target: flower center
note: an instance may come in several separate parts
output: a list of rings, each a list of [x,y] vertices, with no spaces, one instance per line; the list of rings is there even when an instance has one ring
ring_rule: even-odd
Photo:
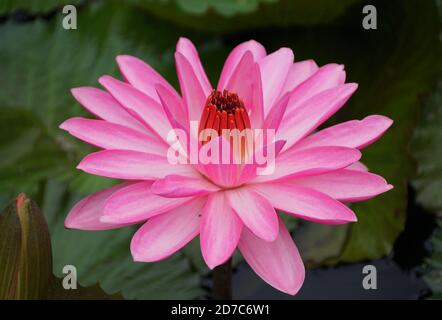
[[[221,91],[214,90],[208,97],[201,116],[199,126],[199,133],[206,129],[214,129],[220,136],[224,129],[228,129],[230,130],[237,129],[240,131],[251,128],[249,118],[243,102],[236,93],[233,93],[226,90]]]

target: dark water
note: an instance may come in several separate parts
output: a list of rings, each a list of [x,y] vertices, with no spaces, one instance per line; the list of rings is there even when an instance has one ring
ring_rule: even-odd
[[[246,263],[241,263],[237,268],[233,278],[233,293],[234,299],[421,299],[431,294],[430,289],[421,277],[422,273],[422,264],[430,252],[429,239],[436,226],[433,216],[427,213],[420,207],[415,204],[415,191],[409,188],[409,201],[405,229],[396,241],[391,255],[381,259],[354,264],[350,264],[327,268],[321,268],[307,271],[305,282],[299,293],[293,298],[274,289],[263,281],[250,269]],[[377,270],[377,290],[365,290],[362,285],[363,275],[362,270],[366,264],[374,265]]]
[[[332,268],[308,270],[306,274],[306,279],[303,286],[298,294],[294,297],[279,292],[268,285],[255,275],[246,264],[241,264],[234,276],[234,299],[328,299],[417,299],[428,294],[429,289],[423,280],[413,271],[407,271],[400,268],[399,265],[389,258],[385,258],[367,263],[358,264],[353,264]],[[362,269],[366,264],[370,264],[375,266],[377,270],[377,290],[365,290],[362,285],[362,280],[365,275],[362,274]]]

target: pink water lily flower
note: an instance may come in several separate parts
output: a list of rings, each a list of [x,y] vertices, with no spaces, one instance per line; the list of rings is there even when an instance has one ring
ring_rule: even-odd
[[[346,75],[342,64],[328,64],[320,67],[312,60],[295,62],[292,50],[284,47],[268,55],[262,45],[252,40],[239,45],[228,55],[215,90],[209,82],[194,45],[187,39],[181,38],[176,46],[175,59],[181,94],[150,66],[135,57],[122,55],[116,59],[124,80],[103,76],[98,80],[106,91],[90,87],[72,89],[73,96],[98,119],[70,118],[60,126],[74,136],[103,150],[87,155],[77,167],[88,173],[127,181],[86,197],[74,206],[65,221],[65,227],[86,230],[105,230],[143,223],[133,237],[130,249],[135,261],[152,262],[169,257],[199,235],[202,255],[208,267],[213,268],[228,261],[237,247],[250,266],[262,279],[279,290],[294,295],[303,284],[305,273],[300,254],[280,216],[286,214],[324,224],[341,224],[357,221],[355,213],[344,204],[369,199],[393,188],[381,176],[371,173],[360,161],[361,149],[377,140],[393,123],[389,118],[377,115],[342,123],[317,131],[318,126],[339,110],[356,90],[358,84],[345,82]],[[267,174],[258,174],[259,164],[244,162],[258,151],[248,143],[233,155],[240,158],[239,163],[211,163],[171,162],[168,155],[171,149],[170,131],[177,129],[189,134],[188,142],[198,139],[200,131],[208,128],[220,132],[224,129],[236,129],[240,132],[249,129],[274,130],[275,136],[266,147],[273,146],[275,153],[274,159],[269,159],[275,169]],[[197,145],[199,149],[216,143],[229,147],[231,141],[221,134]],[[187,145],[180,154],[181,160],[191,158]],[[191,133],[191,122],[199,122],[197,135]]]

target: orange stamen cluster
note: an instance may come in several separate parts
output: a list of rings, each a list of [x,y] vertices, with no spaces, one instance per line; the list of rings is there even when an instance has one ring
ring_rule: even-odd
[[[214,129],[220,136],[223,129],[239,129],[240,131],[251,128],[249,118],[242,101],[236,93],[232,93],[226,90],[222,92],[214,90],[208,97],[201,116],[199,127],[199,133],[206,129]]]

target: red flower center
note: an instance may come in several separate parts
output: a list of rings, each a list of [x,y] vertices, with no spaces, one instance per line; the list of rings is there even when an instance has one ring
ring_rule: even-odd
[[[213,129],[220,135],[223,129],[231,129],[229,130],[238,129],[240,131],[251,128],[249,118],[243,102],[236,93],[233,93],[226,90],[222,92],[214,90],[208,97],[202,113],[199,125],[199,133],[206,129]]]

